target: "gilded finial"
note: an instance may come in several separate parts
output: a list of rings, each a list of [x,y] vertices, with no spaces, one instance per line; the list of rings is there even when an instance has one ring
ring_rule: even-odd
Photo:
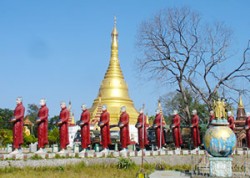
[[[116,22],[117,24],[116,17],[114,17],[114,26],[111,34],[112,38],[111,47],[111,60],[113,61],[117,61],[118,59],[118,32],[116,28]]]
[[[116,28],[117,23],[117,19],[115,15],[114,17],[114,25],[112,33],[112,36],[118,36],[118,32]]]
[[[243,101],[242,100],[242,96],[240,95],[238,104],[238,108],[244,108]]]
[[[116,22],[117,24],[116,16],[114,16],[114,26],[116,29]]]

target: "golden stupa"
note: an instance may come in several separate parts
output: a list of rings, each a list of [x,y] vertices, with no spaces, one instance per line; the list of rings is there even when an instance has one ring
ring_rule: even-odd
[[[135,108],[133,102],[130,98],[128,92],[128,87],[126,83],[121,69],[119,60],[118,55],[118,32],[116,28],[116,19],[114,19],[114,26],[113,30],[111,34],[112,39],[111,46],[111,55],[109,65],[103,80],[99,89],[99,92],[97,97],[94,101],[92,106],[90,110],[92,121],[92,123],[96,123],[99,119],[102,111],[101,109],[104,104],[107,106],[107,109],[110,114],[110,124],[117,124],[119,120],[121,106],[126,106],[127,112],[130,117],[130,125],[135,125],[137,120],[138,114],[139,114]]]

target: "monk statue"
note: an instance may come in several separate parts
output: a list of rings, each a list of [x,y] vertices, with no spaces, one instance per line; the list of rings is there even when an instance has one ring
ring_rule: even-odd
[[[58,153],[66,153],[66,148],[69,143],[68,125],[68,124],[70,116],[70,113],[66,106],[66,103],[65,102],[61,102],[61,109],[59,117],[59,122],[56,124],[59,126],[60,140],[60,152]]]
[[[197,110],[193,110],[192,112],[191,127],[190,125],[192,133],[192,138],[194,149],[193,151],[198,151],[199,149],[199,147],[201,143],[200,139],[199,124],[199,117],[197,113]]]
[[[48,145],[48,121],[49,111],[46,105],[46,101],[45,99],[41,99],[40,102],[40,106],[41,106],[38,112],[38,117],[36,121],[36,122],[38,125],[37,131],[38,141],[38,149],[37,153],[42,153],[46,152],[44,148],[47,143]]]
[[[234,120],[234,118],[231,111],[228,111],[228,118],[229,128],[233,131],[235,127]]]
[[[146,115],[144,115],[144,111],[142,107],[140,110],[140,113],[138,117],[137,122],[135,126],[138,130],[138,141],[141,153],[145,148],[145,146],[149,144],[148,138],[147,136],[147,132]]]
[[[161,150],[164,145],[165,147],[165,139],[164,130],[163,130],[165,126],[164,118],[161,113],[159,108],[158,110],[157,108],[154,122],[153,127],[155,130],[156,139],[158,150]]]
[[[182,140],[181,130],[180,126],[181,122],[181,117],[179,115],[177,110],[174,110],[173,112],[172,127],[171,125],[173,135],[173,139],[175,144],[176,151],[180,151],[181,150]]]
[[[81,120],[80,124],[81,130],[81,144],[83,151],[82,149],[81,153],[85,153],[87,150],[88,145],[92,144],[91,143],[90,136],[90,113],[87,108],[85,104],[83,104],[81,108],[82,108]]]
[[[13,145],[14,151],[9,154],[15,154],[22,153],[21,146],[23,143],[23,121],[24,117],[25,109],[22,102],[22,98],[20,97],[19,96],[16,100],[16,107],[14,111],[14,115],[10,121],[11,122],[13,123]]]
[[[108,148],[109,144],[111,144],[110,132],[110,128],[109,124],[110,120],[110,115],[108,111],[107,110],[107,106],[105,105],[102,106],[102,111],[98,125],[101,129],[101,144],[103,148],[102,152],[105,153],[106,153],[110,150]]]
[[[212,122],[215,118],[215,115],[213,110],[212,109],[209,113],[209,119],[208,123],[207,128],[210,128],[212,126]]]
[[[127,147],[130,143],[129,128],[129,115],[126,111],[126,107],[124,106],[122,106],[121,109],[121,113],[119,121],[118,126],[120,129],[120,141],[122,149],[121,152],[127,152]]]

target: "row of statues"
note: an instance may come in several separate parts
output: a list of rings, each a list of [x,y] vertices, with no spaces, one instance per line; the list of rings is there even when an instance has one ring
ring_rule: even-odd
[[[16,107],[14,111],[14,117],[10,120],[13,124],[13,145],[14,151],[10,154],[16,154],[21,152],[21,146],[23,143],[23,122],[25,109],[22,103],[22,98],[16,98]],[[47,108],[45,99],[40,99],[40,108],[38,113],[38,117],[36,121],[38,125],[37,133],[38,137],[38,153],[42,153],[45,152],[44,146],[48,144],[48,117],[49,109]],[[60,102],[61,109],[58,122],[56,123],[59,128],[60,138],[60,152],[62,153],[66,152],[66,148],[69,143],[68,130],[68,125],[70,114],[65,102]],[[108,148],[111,143],[109,121],[110,123],[110,115],[105,104],[102,107],[102,111],[98,125],[100,127],[101,139],[101,144],[103,148],[102,152],[109,152]],[[90,136],[90,113],[85,105],[81,105],[82,112],[79,124],[81,128],[81,142],[82,152],[86,152],[88,147],[91,143]],[[127,151],[127,147],[130,143],[129,130],[129,115],[126,111],[126,106],[121,106],[121,113],[118,124],[117,124],[120,129],[120,141],[123,153]],[[135,127],[138,129],[138,143],[141,150],[144,150],[149,143],[147,132],[148,126],[146,122],[146,115],[144,114],[143,107],[140,111]],[[160,109],[157,109],[153,125],[155,131],[157,147],[158,149],[162,149],[166,145],[165,140],[164,128],[166,124]],[[171,128],[172,130],[173,138],[176,150],[180,150],[183,142],[182,139],[180,124],[181,124],[181,118],[176,110],[171,114],[173,115]],[[195,109],[192,112],[191,126],[190,124],[193,146],[197,151],[201,143],[199,128],[199,118]],[[250,113],[247,113],[248,115],[246,122],[247,140],[250,140]],[[229,126],[233,131],[234,127],[234,119],[231,112],[228,112],[228,118]],[[210,111],[210,124],[215,118],[214,111]]]

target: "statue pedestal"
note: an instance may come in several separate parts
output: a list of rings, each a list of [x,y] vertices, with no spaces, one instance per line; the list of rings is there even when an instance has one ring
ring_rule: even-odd
[[[229,157],[211,157],[209,158],[210,166],[210,176],[213,177],[232,177],[232,161],[233,159]]]

